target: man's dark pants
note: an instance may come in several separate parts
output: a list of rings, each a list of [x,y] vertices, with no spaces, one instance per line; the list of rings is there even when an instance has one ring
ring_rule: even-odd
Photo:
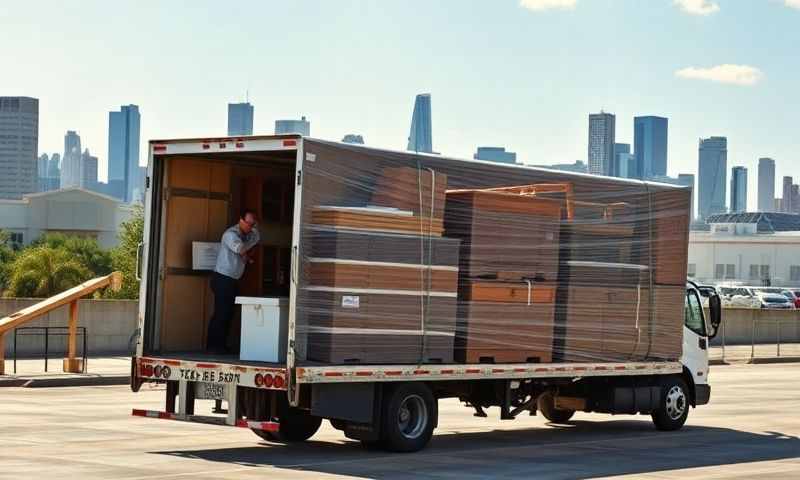
[[[214,272],[211,279],[211,288],[214,295],[214,312],[208,327],[207,345],[209,350],[225,350],[228,330],[234,312],[235,300],[237,289],[237,280],[222,274]]]

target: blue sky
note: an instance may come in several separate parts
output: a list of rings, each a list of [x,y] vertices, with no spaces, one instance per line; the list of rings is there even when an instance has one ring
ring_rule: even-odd
[[[536,165],[586,159],[588,113],[603,110],[617,114],[617,141],[632,142],[633,115],[660,115],[670,117],[668,174],[697,172],[697,138],[720,134],[729,138],[729,164],[749,167],[749,207],[755,208],[757,157],[770,156],[777,160],[777,176],[799,175],[797,146],[800,73],[800,0],[573,0],[413,1],[177,2],[33,1],[4,2],[0,8],[0,95],[26,95],[40,98],[40,152],[62,151],[64,131],[72,128],[101,160],[101,178],[105,178],[108,111],[130,102],[141,106],[143,143],[150,138],[223,135],[226,128],[226,103],[243,100],[247,89],[255,109],[255,133],[271,134],[275,118],[309,117],[313,136],[338,140],[346,133],[361,133],[370,145],[401,149],[405,146],[415,93],[432,93],[434,149],[448,155],[470,158],[477,145],[500,145],[518,153],[519,160]]]

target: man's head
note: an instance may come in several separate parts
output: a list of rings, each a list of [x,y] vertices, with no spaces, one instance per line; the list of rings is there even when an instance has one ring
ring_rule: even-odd
[[[238,224],[241,231],[246,234],[250,232],[257,223],[256,216],[255,212],[249,209],[244,209],[241,211],[240,218]]]

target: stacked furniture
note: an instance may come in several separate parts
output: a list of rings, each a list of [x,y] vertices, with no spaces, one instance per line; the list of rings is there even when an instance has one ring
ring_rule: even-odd
[[[311,225],[306,232],[309,243],[307,279],[301,307],[308,315],[306,356],[310,360],[331,363],[448,363],[453,361],[453,345],[455,330],[459,240],[442,237],[445,175],[436,178],[443,186],[431,188],[432,174],[426,171],[427,177],[412,168],[387,168],[377,183],[370,204],[362,207],[321,206],[313,208]],[[390,182],[387,175],[401,179],[399,186]],[[440,190],[442,194],[430,201],[432,193]],[[429,200],[420,208],[420,195]],[[416,178],[427,181],[427,185],[418,185]]]
[[[555,303],[555,282],[558,270],[559,240],[559,227],[563,202],[510,191],[474,190],[450,190],[446,192],[445,217],[445,236],[461,239],[458,327],[455,344],[455,359],[461,363],[550,362],[552,355]]]

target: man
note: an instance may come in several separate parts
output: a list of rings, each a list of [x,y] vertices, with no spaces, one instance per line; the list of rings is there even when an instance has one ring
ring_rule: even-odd
[[[213,353],[226,353],[226,339],[231,319],[233,315],[238,280],[243,276],[246,263],[253,263],[247,254],[259,243],[260,235],[256,227],[256,216],[252,210],[246,209],[241,212],[240,218],[237,224],[229,228],[223,233],[214,271],[211,280],[211,287],[214,294],[214,312],[208,327],[208,335],[207,342],[208,350]]]

